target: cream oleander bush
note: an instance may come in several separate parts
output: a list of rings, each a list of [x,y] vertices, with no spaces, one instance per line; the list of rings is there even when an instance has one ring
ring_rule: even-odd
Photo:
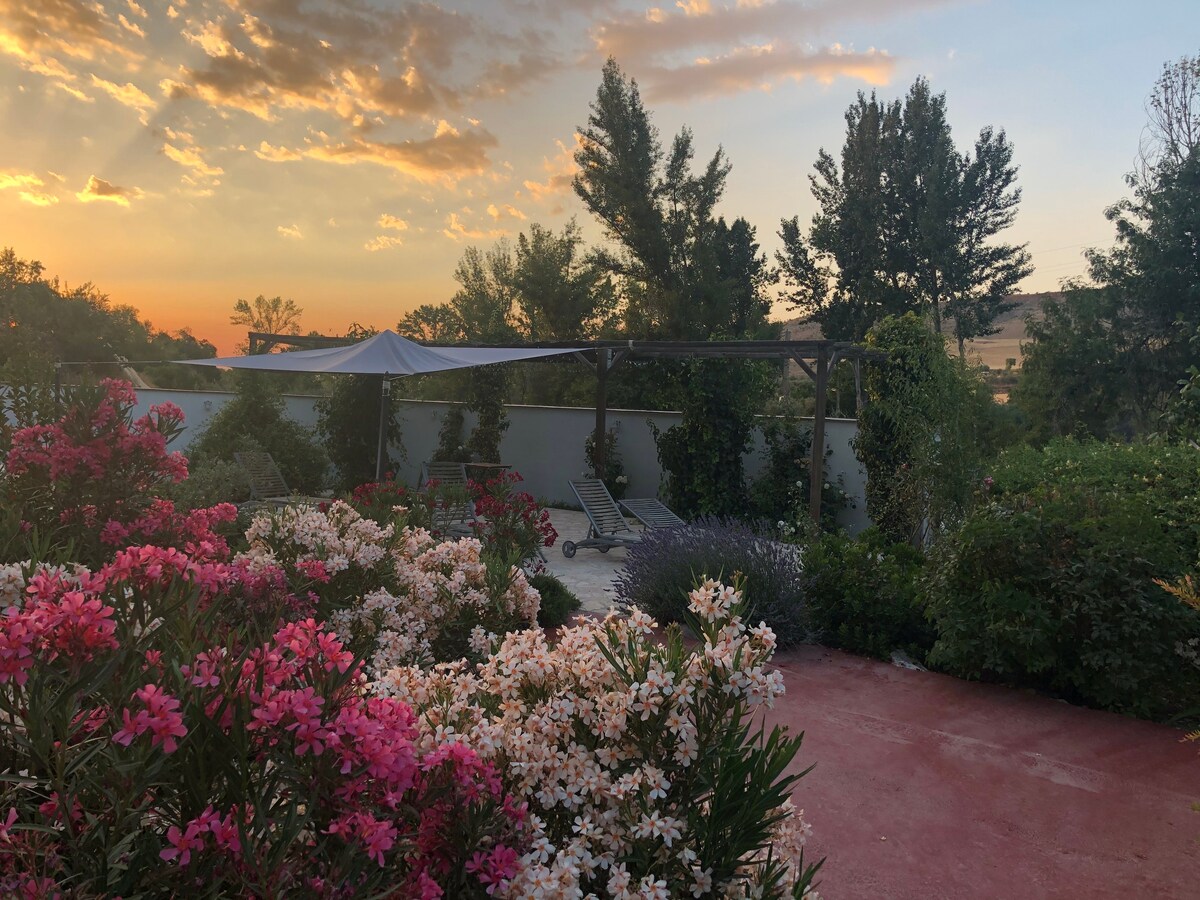
[[[809,896],[815,867],[804,863],[803,848],[810,829],[788,799],[801,774],[784,774],[803,738],[752,726],[756,714],[783,692],[782,675],[767,666],[775,648],[775,636],[767,626],[747,627],[740,617],[746,605],[739,590],[708,580],[690,594],[688,620],[704,644],[695,651],[685,649],[678,627],[671,626],[660,643],[654,621],[636,609],[627,619],[611,614],[602,622],[584,619],[562,632],[553,646],[538,628],[507,635],[491,658],[474,670],[459,662],[430,668],[396,667],[372,685],[379,695],[406,702],[419,712],[422,749],[466,741],[501,770],[508,790],[529,802],[534,839],[506,896],[702,897]]]

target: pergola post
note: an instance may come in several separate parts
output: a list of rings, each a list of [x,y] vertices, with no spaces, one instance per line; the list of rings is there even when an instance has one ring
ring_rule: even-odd
[[[822,491],[824,479],[825,437],[825,424],[830,362],[827,348],[823,344],[818,347],[815,370],[815,400],[810,471],[810,495],[809,502],[811,519],[815,524],[820,522]]]
[[[606,444],[607,382],[610,369],[610,349],[602,348],[596,350],[596,366],[597,386],[595,408],[595,427],[592,458],[596,477],[603,480],[606,469]]]

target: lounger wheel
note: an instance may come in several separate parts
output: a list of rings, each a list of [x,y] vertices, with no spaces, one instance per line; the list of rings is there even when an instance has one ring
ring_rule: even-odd
[[[612,548],[608,546],[602,546],[598,548],[596,549],[598,549],[600,553],[606,553]]]
[[[577,548],[575,542],[569,541],[565,541],[562,545],[562,552],[564,556],[569,559],[575,556]]]

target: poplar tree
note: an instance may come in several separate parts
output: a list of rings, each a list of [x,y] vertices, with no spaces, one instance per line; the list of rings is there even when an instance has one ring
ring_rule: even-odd
[[[888,315],[916,312],[924,317],[935,332],[942,333],[950,316],[961,356],[967,340],[995,332],[995,318],[1011,306],[1004,300],[1031,270],[1027,248],[996,240],[1014,221],[1020,198],[1012,147],[1004,132],[985,127],[970,152],[960,153],[955,147],[946,114],[945,94],[933,94],[927,81],[918,78],[903,101],[884,102],[861,93],[846,113],[846,137],[839,161],[822,148],[809,181],[819,209],[805,238],[798,217],[782,221],[780,234],[784,247],[776,254],[792,305],[820,321],[827,338],[860,341],[872,325]]]

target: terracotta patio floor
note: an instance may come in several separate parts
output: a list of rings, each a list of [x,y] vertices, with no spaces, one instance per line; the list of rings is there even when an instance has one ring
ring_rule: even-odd
[[[830,900],[853,898],[955,898],[1200,898],[1200,816],[1190,805],[1200,798],[1200,748],[1179,743],[1179,732],[1161,726],[1076,707],[1032,694],[901,668],[810,645],[775,657],[786,678],[787,697],[767,718],[807,733],[796,763],[817,767],[798,784],[795,799],[813,825],[812,852],[828,859],[820,875],[822,895]]]

